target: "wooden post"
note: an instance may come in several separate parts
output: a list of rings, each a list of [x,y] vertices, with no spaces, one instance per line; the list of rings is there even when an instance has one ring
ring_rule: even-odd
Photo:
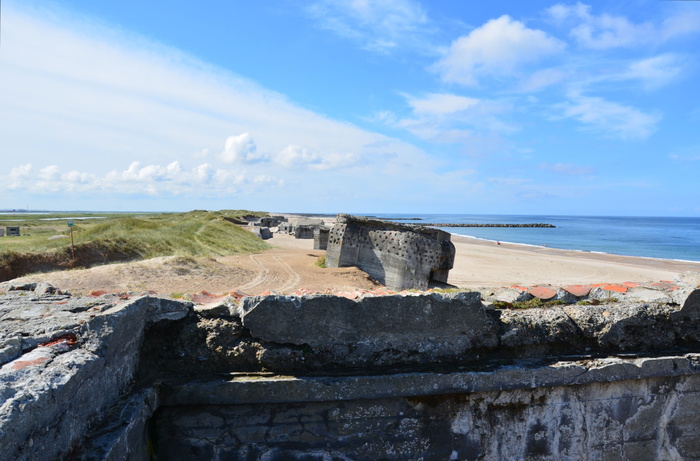
[[[68,225],[70,230],[71,243],[72,255],[72,260],[75,260],[74,237],[73,239],[73,228],[74,222],[72,221],[68,221]]]

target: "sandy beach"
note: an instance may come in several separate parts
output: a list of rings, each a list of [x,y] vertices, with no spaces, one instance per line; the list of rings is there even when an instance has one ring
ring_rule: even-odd
[[[238,291],[252,295],[268,292],[291,293],[301,290],[322,291],[376,290],[379,286],[362,271],[354,267],[338,268],[320,268],[315,263],[326,252],[313,249],[313,239],[297,239],[289,235],[276,233],[268,242],[273,248],[260,253],[198,259],[171,257],[164,257],[143,261],[113,264],[84,269],[29,275],[11,282],[45,281],[74,293],[88,293],[95,290],[113,293],[152,291],[165,296],[205,291],[214,294]],[[551,248],[501,243],[470,238],[452,234],[452,240],[456,248],[455,264],[449,275],[448,283],[461,288],[474,289],[519,285],[530,286],[544,284],[558,285],[607,283],[671,281],[677,274],[688,271],[700,271],[700,263],[561,250]],[[322,218],[329,225],[335,217]]]
[[[673,279],[677,274],[688,271],[700,271],[700,263],[574,251],[562,250],[552,248],[500,243],[453,235],[452,240],[456,248],[455,266],[450,272],[449,283],[462,287],[488,287],[497,286],[550,284],[554,285],[635,282],[650,282]]]

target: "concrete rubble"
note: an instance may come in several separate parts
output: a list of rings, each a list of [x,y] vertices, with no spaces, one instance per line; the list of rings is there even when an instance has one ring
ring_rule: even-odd
[[[208,305],[133,294],[74,297],[45,283],[0,287],[0,460],[65,459],[309,459],[687,459],[700,457],[700,273],[687,273],[673,281],[649,284],[572,288],[544,287],[551,291],[512,286],[490,292],[410,293],[379,296],[368,294],[352,299],[334,295],[206,297]],[[529,309],[517,309],[517,292],[524,302],[538,295],[561,301]]]

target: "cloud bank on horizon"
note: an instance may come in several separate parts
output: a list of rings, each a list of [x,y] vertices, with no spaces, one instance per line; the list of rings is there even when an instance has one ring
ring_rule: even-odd
[[[435,4],[413,0],[318,0],[302,7],[286,0],[277,0],[256,6],[209,0],[194,5],[148,6],[130,0],[109,5],[83,0],[3,1],[0,34],[0,208],[182,211],[197,208],[248,208],[275,211],[554,214],[700,215],[700,191],[695,182],[700,169],[700,90],[697,85],[700,50],[700,2],[662,2],[638,0],[621,7],[615,2],[501,2],[496,5],[466,6],[458,1]]]

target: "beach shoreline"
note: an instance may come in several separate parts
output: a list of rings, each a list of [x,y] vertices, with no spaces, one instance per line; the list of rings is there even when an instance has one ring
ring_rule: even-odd
[[[498,286],[551,284],[558,285],[592,283],[654,282],[673,279],[678,274],[689,271],[700,271],[700,262],[684,261],[573,250],[566,250],[542,246],[494,241],[452,234],[452,241],[456,249],[455,263],[447,282],[460,287],[469,286],[492,287]]]

